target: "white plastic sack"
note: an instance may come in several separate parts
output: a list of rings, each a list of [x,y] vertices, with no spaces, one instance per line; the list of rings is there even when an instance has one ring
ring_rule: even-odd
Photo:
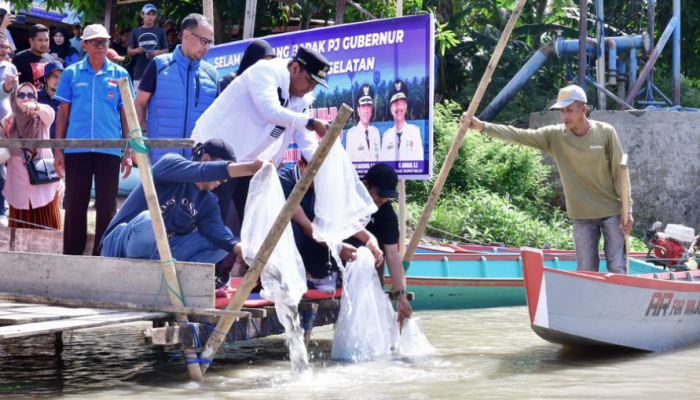
[[[286,329],[286,338],[293,370],[300,371],[308,368],[308,355],[303,339],[303,331],[298,313],[298,304],[307,289],[304,266],[294,240],[291,224],[288,224],[275,249],[271,255],[261,274],[262,289],[260,296],[274,302],[278,317]],[[285,197],[276,170],[272,164],[266,163],[251,180],[241,232],[242,253],[247,264],[251,264],[285,203]]]
[[[406,318],[404,322],[399,341],[400,345],[399,353],[405,356],[423,356],[433,354],[438,351],[431,345],[415,320]]]
[[[364,228],[369,221],[372,214],[376,212],[377,208],[367,190],[359,179],[357,174],[346,152],[339,141],[336,141],[314,180],[314,187],[316,198],[314,209],[315,215],[313,223],[314,239],[326,242],[338,265],[342,266],[339,255],[343,240],[353,235]]]
[[[379,358],[390,354],[397,349],[398,341],[398,326],[395,313],[388,297],[380,287],[372,253],[365,247],[361,247],[358,251],[356,261],[348,263],[344,277],[344,288],[339,315],[334,334],[331,356],[332,359],[354,362],[363,362]]]

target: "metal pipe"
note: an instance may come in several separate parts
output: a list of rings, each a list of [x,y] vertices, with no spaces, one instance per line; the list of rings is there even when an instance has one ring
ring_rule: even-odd
[[[653,90],[663,98],[666,102],[667,103],[672,106],[674,105],[678,105],[679,104],[674,104],[656,85],[652,84],[652,86]]]
[[[546,44],[539,49],[527,62],[499,93],[479,116],[479,119],[485,121],[491,121],[498,115],[507,104],[521,89],[524,85],[549,59],[553,52],[553,48],[552,44]]]
[[[629,78],[629,84],[631,88],[636,83],[637,77],[637,50],[638,49],[634,48],[630,50],[630,57]]]
[[[620,104],[630,109],[634,110],[634,107],[633,107],[623,100],[619,98],[611,92],[604,87],[600,85],[595,81],[591,78],[587,77],[587,81],[593,85],[597,90],[598,88],[598,92],[608,96]]]
[[[618,52],[631,50],[632,49],[649,49],[650,51],[648,37],[646,34],[640,35],[614,37],[606,38],[612,40],[615,44]],[[574,54],[578,52],[579,46],[579,39],[570,39],[568,40],[561,38],[554,40],[556,53],[558,57],[561,57],[565,54]],[[597,49],[597,40],[590,38],[586,38],[586,51],[590,53]]]
[[[675,30],[677,25],[680,23],[680,16],[673,16],[669,22],[654,50],[653,50],[638,79],[628,94],[626,101],[628,103],[632,103],[644,82],[653,69],[655,63],[668,40]],[[678,1],[680,0],[673,0]]]
[[[620,99],[625,98],[627,77],[626,76],[626,65],[623,61],[618,59],[617,66],[617,72],[618,76],[617,83],[617,95]],[[623,109],[623,105],[619,105],[617,109],[621,110]]]
[[[673,16],[678,18],[678,22],[673,34],[673,64],[673,105],[680,105],[680,82],[681,76],[680,72],[681,56],[681,33],[680,10],[680,0],[673,0]]]
[[[615,41],[611,38],[607,38],[605,42],[607,46],[608,52],[608,68],[609,72],[608,85],[613,86],[617,86],[617,47]]]
[[[584,1],[580,1],[579,35],[578,64],[578,85],[585,90],[585,79],[587,67],[586,39],[588,35],[587,30],[587,12],[588,0]]]
[[[598,83],[601,87],[605,87],[605,69],[606,67],[604,45],[605,41],[604,22],[604,0],[595,0],[596,16],[596,38],[599,44],[597,51],[596,74]],[[600,110],[606,110],[606,98],[605,94],[598,90],[598,106]]]
[[[650,44],[652,45],[650,49],[644,51],[649,57],[654,48],[655,36],[655,0],[648,0],[647,15],[647,32],[650,38]],[[652,69],[646,79],[649,83],[653,83],[654,77],[654,70]],[[647,100],[653,101],[653,92],[650,90],[647,96]]]

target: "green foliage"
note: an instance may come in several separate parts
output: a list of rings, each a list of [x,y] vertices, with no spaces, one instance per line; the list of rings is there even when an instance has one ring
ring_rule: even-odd
[[[557,249],[573,249],[573,241],[570,221],[560,212],[554,212],[548,222],[522,211],[507,199],[484,189],[476,189],[466,192],[452,192],[443,196],[436,206],[430,218],[427,234],[451,240],[459,239],[471,243],[480,243],[499,242],[511,247],[528,246],[542,248],[548,244]],[[412,203],[407,206],[407,220],[416,223],[423,209],[422,203]]]
[[[539,151],[521,146],[515,146],[491,139],[477,132],[469,131],[467,134],[445,184],[445,192],[464,193],[479,189],[484,189],[502,197],[514,205],[534,216],[550,214],[549,200],[553,197],[553,189],[547,180],[552,168],[541,163],[542,157]],[[443,164],[457,131],[461,107],[452,101],[434,106],[434,165],[438,168]],[[407,187],[410,201],[424,204],[434,183],[434,179],[427,181],[409,181]]]

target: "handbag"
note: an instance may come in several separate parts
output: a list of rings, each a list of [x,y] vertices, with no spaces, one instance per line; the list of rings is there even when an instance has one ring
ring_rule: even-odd
[[[24,148],[25,162],[28,172],[30,185],[38,185],[51,183],[60,181],[60,178],[56,172],[54,165],[54,158],[30,159],[27,156],[28,150]]]

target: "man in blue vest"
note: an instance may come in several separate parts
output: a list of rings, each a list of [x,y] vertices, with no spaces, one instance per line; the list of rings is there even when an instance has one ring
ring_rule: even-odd
[[[201,115],[215,100],[218,88],[218,75],[216,69],[210,64],[203,60],[213,42],[213,28],[202,14],[189,14],[181,24],[182,44],[177,46],[174,52],[157,56],[149,64],[140,81],[135,101],[136,110],[144,135],[154,139],[179,139],[190,138],[196,122]],[[177,150],[167,149],[153,149],[151,153],[151,162],[155,164],[162,155]],[[178,150],[188,160],[191,156],[190,150]]]

